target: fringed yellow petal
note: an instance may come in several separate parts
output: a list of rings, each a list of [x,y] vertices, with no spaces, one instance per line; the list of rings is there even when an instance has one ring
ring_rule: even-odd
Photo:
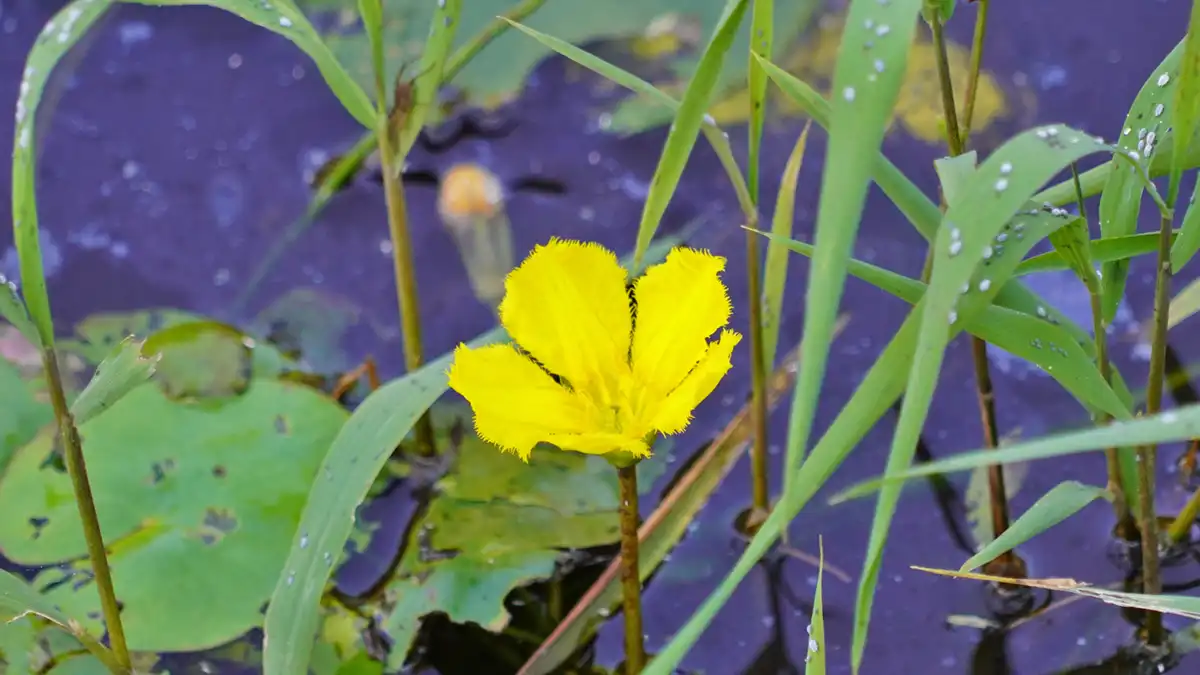
[[[448,372],[449,386],[468,400],[474,413],[476,431],[480,438],[527,459],[534,445],[555,436],[578,434],[589,430],[587,413],[576,396],[558,384],[540,368],[510,345],[495,345],[474,349],[461,344],[455,351],[454,361]]]
[[[639,458],[648,457],[651,453],[648,445],[644,439],[632,438],[622,434],[603,432],[570,435],[566,434],[552,436],[546,440],[564,450],[570,450],[588,454],[605,455],[617,452],[627,452]]]
[[[694,368],[676,389],[669,394],[656,411],[654,422],[655,429],[664,434],[675,434],[683,431],[690,422],[692,413],[699,403],[712,393],[716,386],[732,365],[730,359],[733,348],[740,342],[741,337],[738,333],[728,330],[723,330],[717,341],[709,345],[705,353]]]
[[[632,325],[628,297],[625,287],[627,274],[613,253],[596,244],[551,239],[548,244],[536,247],[527,259],[507,276],[505,296],[499,308],[501,322],[513,339],[552,372],[565,378],[579,391],[609,391],[608,383],[627,367]]]
[[[718,275],[725,268],[725,260],[708,252],[678,247],[669,253],[664,263],[652,267],[634,283],[637,312],[632,351],[632,367],[635,378],[657,394],[664,395],[679,385],[706,352],[708,337],[728,322],[731,308],[727,290]]]

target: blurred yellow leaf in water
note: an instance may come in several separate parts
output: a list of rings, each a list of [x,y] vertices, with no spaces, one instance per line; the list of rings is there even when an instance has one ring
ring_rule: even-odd
[[[942,110],[935,49],[927,32],[920,32],[915,40],[908,60],[906,76],[899,95],[893,119],[911,136],[930,143],[942,144],[943,140],[939,126],[942,118]],[[779,65],[803,80],[827,92],[835,67],[844,21],[843,17],[827,16],[819,21],[813,34],[805,38]],[[993,73],[983,70],[978,83],[972,129],[980,132],[1011,113],[1016,105],[1025,105],[1027,97],[1022,96],[1015,106],[1011,105],[1006,94]],[[730,92],[712,105],[709,111],[719,124],[742,123],[748,120],[749,106],[748,88],[740,88]],[[947,46],[949,64],[959,110],[964,107],[970,48],[950,42]],[[800,114],[800,109],[784,97],[773,94],[778,111],[786,115]]]

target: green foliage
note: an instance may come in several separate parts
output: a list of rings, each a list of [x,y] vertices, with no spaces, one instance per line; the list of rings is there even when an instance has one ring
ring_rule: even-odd
[[[112,406],[132,390],[146,381],[154,372],[158,356],[148,358],[142,353],[143,342],[128,338],[120,343],[114,353],[97,366],[92,378],[88,384],[71,405],[70,411],[77,425],[82,425]]]
[[[819,565],[811,619],[808,629],[808,651],[805,658],[805,675],[826,675],[826,651],[823,592],[824,552],[822,540]]]
[[[347,417],[334,401],[304,386],[260,378],[241,396],[228,401],[188,404],[171,401],[151,383],[135,388],[102,414],[79,427],[88,456],[95,503],[109,543],[109,558],[131,648],[150,651],[188,651],[221,644],[260,624],[260,610],[277,580],[318,462]],[[89,577],[84,539],[69,480],[63,470],[53,432],[47,429],[15,453],[0,485],[0,551],[11,560],[26,565],[61,564],[41,571],[33,584],[98,635],[98,597],[93,583],[60,583]]]
[[[11,454],[34,437],[39,429],[53,420],[52,413],[48,404],[35,400],[31,390],[22,379],[16,367],[0,357],[0,476],[2,476]]]
[[[772,218],[771,237],[767,250],[763,276],[763,352],[764,368],[769,371],[775,362],[781,325],[789,256],[783,240],[790,238],[793,225],[796,189],[806,147],[810,126],[806,125],[792,150],[786,163]]]

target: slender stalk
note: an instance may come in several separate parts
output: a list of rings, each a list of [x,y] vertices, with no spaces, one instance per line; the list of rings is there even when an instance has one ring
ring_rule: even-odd
[[[752,390],[751,413],[753,432],[753,444],[751,450],[752,488],[752,501],[754,512],[748,522],[752,533],[770,511],[769,495],[767,446],[768,438],[767,417],[766,376],[771,364],[764,363],[762,300],[759,240],[759,234],[746,231],[747,272],[750,298],[750,324],[749,331],[752,369]]]
[[[483,29],[455,51],[446,62],[442,76],[443,82],[449,82],[481,51],[502,33],[512,26],[507,21],[521,22],[544,4],[547,0],[524,0],[500,16],[493,18]]]
[[[618,469],[619,477],[620,506],[619,510],[621,541],[620,548],[624,622],[625,666],[624,675],[639,675],[644,668],[646,660],[644,648],[643,625],[641,609],[641,585],[639,573],[639,541],[638,537],[639,515],[636,463]]]
[[[1128,499],[1125,492],[1117,448],[1111,447],[1105,450],[1107,481],[1107,489],[1113,496],[1113,504],[1118,536],[1124,539],[1131,539],[1136,536],[1136,525],[1129,510]],[[1105,382],[1112,384],[1112,371],[1107,349],[1107,327],[1104,321],[1098,276],[1092,273],[1090,282],[1084,282],[1089,294],[1098,369]],[[1085,223],[1089,222],[1081,180],[1076,163],[1072,163],[1071,168],[1076,194],[1076,199],[1081,217]],[[1098,412],[1095,419],[1096,425],[1105,425],[1111,421],[1110,416],[1103,412]]]
[[[53,348],[42,348],[42,359],[48,382],[49,394],[63,445],[64,460],[73,488],[75,500],[81,520],[85,540],[112,652],[119,669],[112,669],[116,675],[130,672],[130,660],[118,603],[113,586],[111,574],[82,450],[82,442],[67,403],[57,359]]]
[[[979,0],[973,37],[968,80],[965,96],[964,109],[962,124],[962,141],[965,148],[968,144],[971,131],[981,69],[981,63],[987,23],[989,6],[989,0]]]
[[[1169,293],[1169,285],[1171,276],[1170,251],[1172,240],[1172,218],[1169,212],[1161,219],[1158,253],[1150,363],[1147,388],[1146,413],[1151,416],[1161,410],[1164,382]],[[1163,590],[1160,572],[1158,524],[1154,506],[1155,471],[1157,458],[1157,447],[1153,445],[1138,447],[1138,476],[1141,496],[1140,523],[1143,572],[1143,591],[1148,594],[1159,594]],[[1148,645],[1157,646],[1162,645],[1164,637],[1161,613],[1148,611],[1146,628]]]
[[[392,130],[386,116],[381,116],[380,126],[376,134],[378,142],[390,236],[392,243],[394,271],[407,373],[414,372],[423,365],[422,342],[419,303],[413,260],[412,244],[409,232],[404,188],[392,141]],[[418,455],[431,456],[435,451],[434,435],[432,423],[427,410],[418,420],[415,427]]]
[[[948,150],[953,157],[965,152],[965,135],[960,132],[944,32],[940,17],[935,14],[930,21],[934,41],[946,129]],[[998,429],[996,421],[994,394],[990,373],[986,340],[971,336],[973,363],[976,379],[976,390],[985,447],[993,449],[998,446]],[[998,537],[1009,528],[1009,516],[1003,466],[996,464],[988,467],[989,497],[993,535]],[[1016,564],[1016,554],[1008,550],[989,564],[997,568],[1002,567],[1009,575],[1025,566]],[[972,60],[973,78],[978,78],[979,60]],[[977,23],[976,38],[981,44],[980,27]]]

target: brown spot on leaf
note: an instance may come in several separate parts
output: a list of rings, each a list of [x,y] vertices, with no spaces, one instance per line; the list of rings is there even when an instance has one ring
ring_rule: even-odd
[[[281,435],[288,435],[290,432],[287,420],[281,415],[277,415],[274,420],[274,425],[277,433]]]
[[[227,508],[209,507],[206,510],[200,525],[194,533],[205,545],[215,545],[226,535],[234,531],[238,525],[237,517],[233,511]]]
[[[212,469],[212,473],[214,477],[219,478],[225,478],[227,474],[225,467],[218,465],[214,465]]]

